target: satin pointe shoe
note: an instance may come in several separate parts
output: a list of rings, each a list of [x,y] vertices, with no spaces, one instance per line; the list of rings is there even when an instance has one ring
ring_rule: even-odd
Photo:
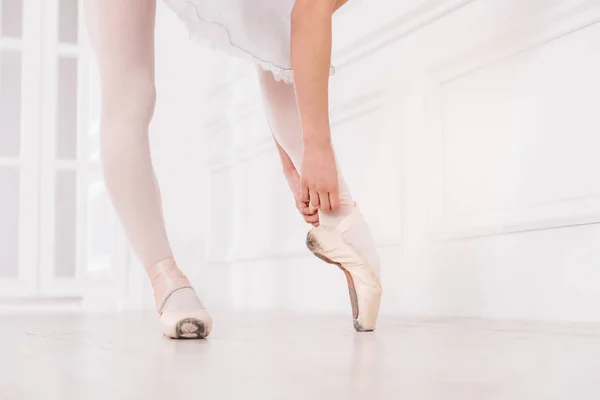
[[[313,229],[307,234],[306,244],[308,248],[314,255],[330,264],[337,265],[344,273],[346,277],[349,291],[355,330],[359,332],[367,332],[375,330],[382,294],[382,287],[371,266],[356,250],[343,239],[343,233],[352,226],[354,220],[361,217],[357,208],[334,229],[320,226]]]
[[[201,339],[205,338],[210,334],[212,327],[212,319],[207,310],[200,305],[197,309],[172,311],[168,310],[163,310],[171,295],[179,290],[187,288],[193,289],[188,279],[177,266],[173,259],[168,259],[155,264],[146,270],[153,288],[157,309],[160,315],[159,319],[162,333],[168,337],[176,339]]]

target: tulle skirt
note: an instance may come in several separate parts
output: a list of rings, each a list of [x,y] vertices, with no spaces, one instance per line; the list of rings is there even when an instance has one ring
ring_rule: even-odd
[[[209,41],[212,47],[228,53],[234,56],[250,60],[265,70],[271,71],[276,79],[289,83],[293,82],[290,52],[290,26],[291,12],[296,0],[163,0],[170,7],[187,26],[192,36]]]

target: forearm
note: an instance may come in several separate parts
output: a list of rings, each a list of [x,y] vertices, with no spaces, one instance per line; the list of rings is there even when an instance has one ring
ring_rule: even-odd
[[[292,14],[291,31],[291,55],[297,101],[305,146],[320,145],[329,145],[331,141],[330,134],[328,94],[329,71],[331,62],[332,36],[332,15],[336,8],[336,0],[296,0]]]

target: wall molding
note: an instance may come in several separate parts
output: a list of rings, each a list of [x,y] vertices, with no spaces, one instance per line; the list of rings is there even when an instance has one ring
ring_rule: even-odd
[[[480,43],[466,51],[431,67],[429,73],[440,86],[447,84],[459,78],[536,48],[559,38],[573,33],[592,25],[600,22],[600,3],[596,0],[570,0],[569,4],[562,3],[558,6],[550,7],[532,19],[527,15],[523,15],[519,22],[500,32],[490,39]]]
[[[467,76],[488,67],[533,50],[548,43],[600,23],[600,2],[593,0],[574,0],[568,4],[562,3],[558,6],[550,8],[539,15],[535,22],[524,17],[517,28],[513,27],[464,53],[431,68],[430,75],[436,84],[436,111],[439,121],[434,129],[439,130],[440,140],[444,141],[445,132],[442,117],[444,108],[441,97],[444,87],[459,78]],[[451,216],[446,209],[442,213],[442,219],[433,236],[437,239],[448,240],[482,237],[600,223],[600,193],[578,198],[565,198],[537,204],[522,205],[512,209],[494,211],[482,214]]]
[[[336,128],[357,119],[374,112],[381,111],[385,105],[385,100],[387,92],[385,88],[381,87],[356,96],[340,103],[331,108],[331,124],[332,128]]]
[[[205,121],[204,128],[205,136],[209,138],[221,133],[226,130],[231,128],[238,120],[245,118],[260,110],[262,114],[261,100],[259,95],[254,96],[248,96],[246,100],[242,103],[234,105],[229,105],[228,108],[229,112],[217,115],[214,115]]]
[[[397,42],[414,33],[430,25],[435,23],[446,16],[478,0],[430,0],[425,3],[404,13],[391,22],[361,36],[354,41],[334,52],[333,57],[334,62],[337,69],[341,69],[362,59],[372,54],[393,43]],[[359,13],[361,8],[357,7],[356,9],[349,12],[346,18],[350,18],[353,12]]]
[[[235,148],[220,155],[220,157],[214,159],[207,165],[210,175],[223,170],[232,168],[241,162],[251,159],[263,154],[276,151],[276,148],[272,138],[258,141],[255,143],[249,146]]]

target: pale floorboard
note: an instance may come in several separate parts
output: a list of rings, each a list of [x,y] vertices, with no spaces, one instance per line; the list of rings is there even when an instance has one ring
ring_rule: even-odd
[[[175,341],[166,339],[157,334],[154,314],[76,314],[0,316],[0,400],[133,399],[156,400],[179,399],[308,399],[505,400],[565,399],[582,400],[600,398],[600,325],[524,323],[460,319],[422,319],[382,318],[378,332],[369,335],[353,332],[350,318],[279,313],[249,314],[214,313],[215,329],[210,339],[201,341]]]

